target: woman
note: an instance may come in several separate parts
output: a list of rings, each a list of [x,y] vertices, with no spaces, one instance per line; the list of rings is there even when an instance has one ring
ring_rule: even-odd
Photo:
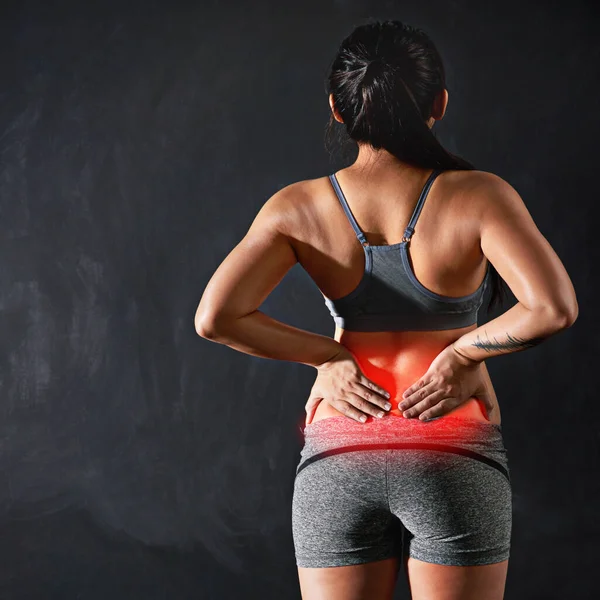
[[[294,183],[275,193],[262,207],[243,240],[230,253],[211,278],[196,313],[195,328],[201,336],[255,356],[298,362],[315,367],[317,376],[306,406],[305,442],[294,485],[293,532],[302,598],[390,600],[403,554],[413,600],[502,599],[506,580],[512,520],[510,477],[502,438],[500,412],[484,359],[531,347],[575,322],[578,310],[573,286],[559,258],[536,227],[521,198],[508,183],[445,151],[430,129],[443,116],[448,100],[442,62],[431,40],[423,32],[395,20],[358,26],[342,43],[328,77],[331,115],[358,145],[358,157],[352,165],[326,177]],[[320,289],[336,323],[334,338],[310,333],[274,320],[257,309],[296,261],[300,263]],[[486,289],[491,288],[491,305],[502,298],[502,279],[508,284],[518,302],[498,317],[477,328],[477,313]]]

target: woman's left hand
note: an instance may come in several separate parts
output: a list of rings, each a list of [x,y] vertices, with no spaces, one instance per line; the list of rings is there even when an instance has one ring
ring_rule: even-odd
[[[398,406],[403,412],[403,416],[412,417],[418,416],[420,420],[424,420],[444,415],[475,395],[484,405],[489,415],[495,408],[490,396],[486,391],[482,375],[481,362],[474,361],[458,353],[451,344],[445,348],[433,361],[425,374],[404,392],[403,399]]]

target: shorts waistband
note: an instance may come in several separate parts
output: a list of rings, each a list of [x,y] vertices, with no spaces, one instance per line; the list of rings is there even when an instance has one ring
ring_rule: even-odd
[[[344,448],[364,449],[390,447],[404,447],[440,449],[468,455],[477,455],[498,463],[508,469],[507,451],[504,442],[501,425],[456,417],[446,416],[426,421],[390,415],[381,419],[371,418],[365,423],[360,423],[348,417],[342,416],[325,418],[305,426],[303,434],[304,443],[296,473],[300,471],[306,461],[312,462],[317,455],[324,456],[338,452]]]

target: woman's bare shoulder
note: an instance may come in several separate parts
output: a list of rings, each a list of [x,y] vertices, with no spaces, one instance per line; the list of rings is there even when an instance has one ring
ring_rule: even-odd
[[[495,173],[478,170],[458,170],[444,173],[447,186],[452,188],[453,194],[462,198],[464,205],[472,215],[477,216],[480,220],[486,218],[500,218],[508,213],[517,214],[532,218],[522,198],[513,186],[507,181]]]
[[[509,192],[514,189],[510,183],[495,173],[479,170],[453,170],[444,172],[444,176],[450,185],[455,185],[466,193],[499,192]]]
[[[307,179],[291,182],[272,194],[264,203],[260,211],[263,216],[268,216],[277,221],[279,230],[290,235],[297,236],[300,230],[309,227],[311,223],[315,221],[319,204],[319,199],[323,197],[324,184],[325,176],[312,179]]]
[[[289,183],[274,193],[269,200],[273,199],[279,208],[288,208],[294,206],[300,206],[304,203],[311,202],[320,193],[322,193],[324,184],[327,177],[319,177],[317,178],[301,180]]]

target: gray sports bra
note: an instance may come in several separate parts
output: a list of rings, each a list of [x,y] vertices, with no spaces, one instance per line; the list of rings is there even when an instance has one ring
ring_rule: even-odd
[[[422,190],[401,242],[390,245],[370,245],[356,221],[334,174],[329,175],[329,179],[365,253],[365,267],[363,275],[357,287],[345,296],[334,300],[325,297],[325,302],[337,326],[346,330],[357,331],[406,331],[443,330],[464,327],[477,323],[477,316],[490,277],[490,265],[489,260],[483,281],[475,292],[466,296],[454,297],[437,294],[423,286],[417,279],[410,265],[407,250],[407,245],[414,231],[417,220],[430,188],[436,177],[443,171],[433,170]]]

